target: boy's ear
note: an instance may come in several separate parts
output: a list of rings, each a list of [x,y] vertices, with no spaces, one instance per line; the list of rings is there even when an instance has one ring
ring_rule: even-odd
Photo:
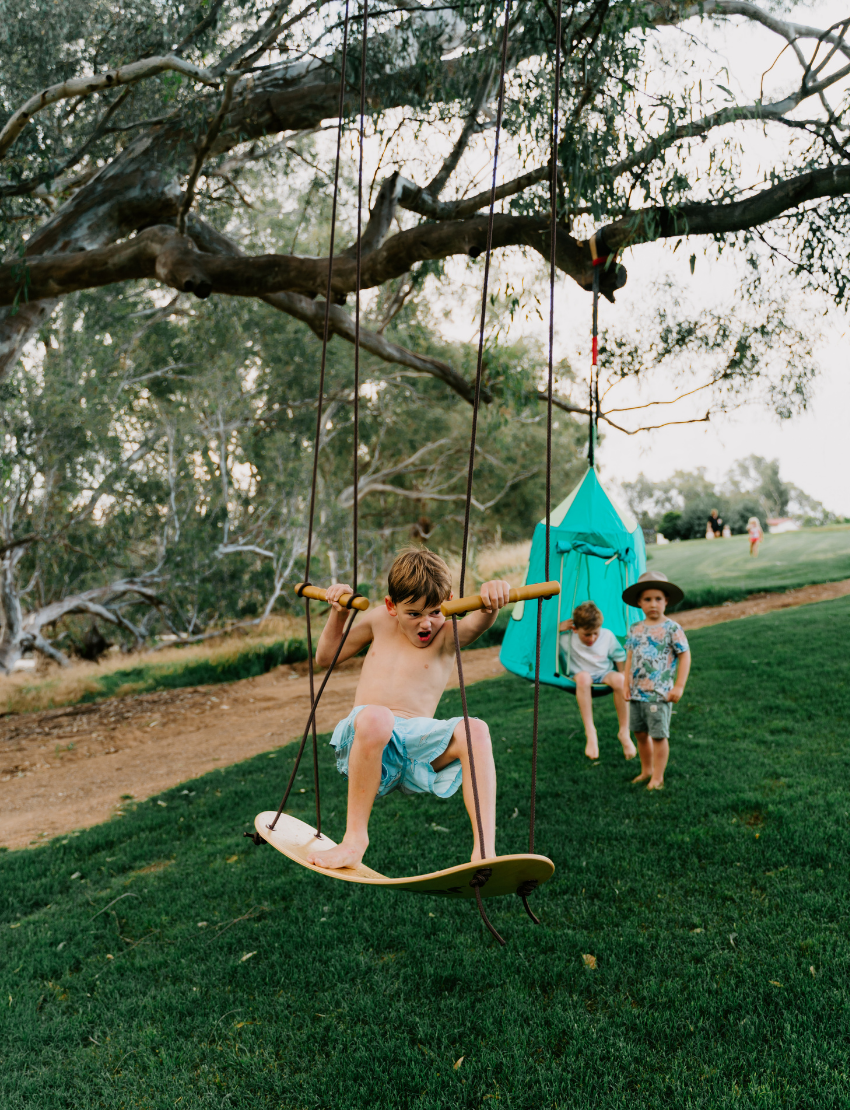
[[[397,615],[396,605],[388,595],[386,595],[384,601],[385,599],[385,604],[388,611],[393,616]]]

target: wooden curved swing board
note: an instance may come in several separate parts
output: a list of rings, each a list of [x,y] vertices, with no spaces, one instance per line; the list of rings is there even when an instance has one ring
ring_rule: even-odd
[[[315,828],[290,815],[282,814],[272,831],[268,828],[275,816],[275,810],[257,814],[254,827],[267,843],[295,862],[324,876],[347,882],[452,898],[475,898],[475,890],[468,884],[480,867],[492,868],[492,876],[480,890],[483,898],[515,894],[521,884],[532,880],[542,885],[554,872],[554,864],[547,857],[534,854],[521,854],[496,857],[423,875],[397,878],[387,877],[362,863],[354,868],[326,869],[307,862],[307,853],[320,845],[323,850],[329,850],[337,845],[323,833],[321,841],[317,841]]]

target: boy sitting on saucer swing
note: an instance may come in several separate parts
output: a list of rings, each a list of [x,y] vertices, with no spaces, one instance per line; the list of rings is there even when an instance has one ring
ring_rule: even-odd
[[[684,598],[684,592],[659,572],[646,572],[622,594],[624,602],[643,609],[644,619],[631,626],[626,641],[625,683],[630,704],[630,726],[635,735],[641,762],[641,772],[632,782],[646,782],[649,790],[663,789],[664,775],[669,756],[669,738],[672,707],[683,695],[691,664],[691,654],[686,636],[680,625],[665,615],[667,604],[676,604]]]
[[[353,657],[369,644],[356,690],[354,709],[335,729],[330,743],[336,751],[337,769],[349,779],[346,833],[340,845],[324,851],[315,847],[307,856],[309,863],[331,869],[359,865],[368,845],[368,823],[375,798],[398,788],[407,793],[431,793],[443,799],[453,795],[462,783],[464,802],[473,826],[474,844],[471,860],[484,858],[478,837],[464,717],[435,720],[433,715],[455,665],[454,635],[439,606],[452,596],[450,570],[440,557],[426,549],[410,549],[398,555],[389,571],[386,603],[357,616],[338,661]],[[483,720],[470,719],[470,732],[486,851],[495,853],[496,776],[489,731]],[[485,581],[478,591],[486,608],[466,615],[457,627],[461,647],[472,642],[494,623],[499,609],[509,601],[510,585],[504,580]],[[331,608],[315,653],[318,666],[329,666],[341,639],[349,613],[337,600],[353,588],[337,583],[325,593]]]

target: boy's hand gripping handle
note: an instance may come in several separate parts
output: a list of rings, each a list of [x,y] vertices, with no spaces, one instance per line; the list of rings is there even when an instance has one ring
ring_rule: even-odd
[[[560,593],[560,584],[556,581],[549,581],[540,583],[534,583],[510,590],[509,597],[510,602],[552,597]],[[465,597],[447,601],[441,604],[441,611],[445,617],[450,617],[486,608],[480,595],[470,595]]]
[[[367,598],[348,593],[342,595],[337,599],[339,604],[346,608],[364,611],[368,609],[370,603]],[[294,587],[297,596],[323,601],[327,601],[326,590],[316,586],[300,583]]]

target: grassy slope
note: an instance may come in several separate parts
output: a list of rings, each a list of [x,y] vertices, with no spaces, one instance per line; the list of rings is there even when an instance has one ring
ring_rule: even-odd
[[[695,671],[676,717],[667,790],[657,796],[627,784],[635,769],[616,757],[617,741],[608,739],[597,767],[582,758],[575,704],[557,691],[543,690],[538,845],[557,861],[556,878],[533,896],[546,928],[533,928],[515,899],[489,904],[509,947],[498,950],[477,923],[474,906],[371,891],[320,878],[240,838],[255,813],[278,799],[291,753],[263,756],[170,792],[117,820],[35,850],[0,855],[1,1105],[7,1110],[91,1107],[295,1108],[606,1108],[848,1107],[850,824],[848,728],[850,663],[839,647],[850,638],[850,601],[808,608],[693,632]],[[460,862],[469,837],[460,802],[393,795],[376,806],[370,864],[395,874]],[[490,720],[497,749],[501,851],[523,849],[527,809],[531,687],[510,677],[472,688],[471,709]],[[323,750],[324,804],[330,832],[342,828],[345,791]],[[309,818],[313,798],[307,777],[292,811]],[[598,709],[606,736],[613,737],[612,706],[608,700]],[[803,651],[799,637],[817,618],[818,637]],[[445,712],[457,712],[457,693],[445,698]],[[597,956],[597,970],[585,968],[582,953]]]
[[[136,654],[134,666],[117,668],[105,666],[99,671],[95,664],[83,664],[48,679],[34,682],[17,676],[4,682],[0,676],[0,713],[21,713],[95,701],[114,696],[129,696],[153,691],[232,682],[264,674],[281,665],[305,661],[308,656],[306,639],[291,638],[262,643],[245,643],[242,639],[205,649],[202,645],[184,649],[172,649],[166,662],[156,655]],[[510,615],[511,605],[499,614],[493,626],[464,650],[495,646],[502,642]]]
[[[725,597],[765,590],[780,590],[850,577],[850,526],[834,526],[766,536],[757,559],[749,558],[747,536],[737,536],[722,542],[697,540],[649,548],[650,568],[662,571],[689,593],[696,595],[713,589]]]

